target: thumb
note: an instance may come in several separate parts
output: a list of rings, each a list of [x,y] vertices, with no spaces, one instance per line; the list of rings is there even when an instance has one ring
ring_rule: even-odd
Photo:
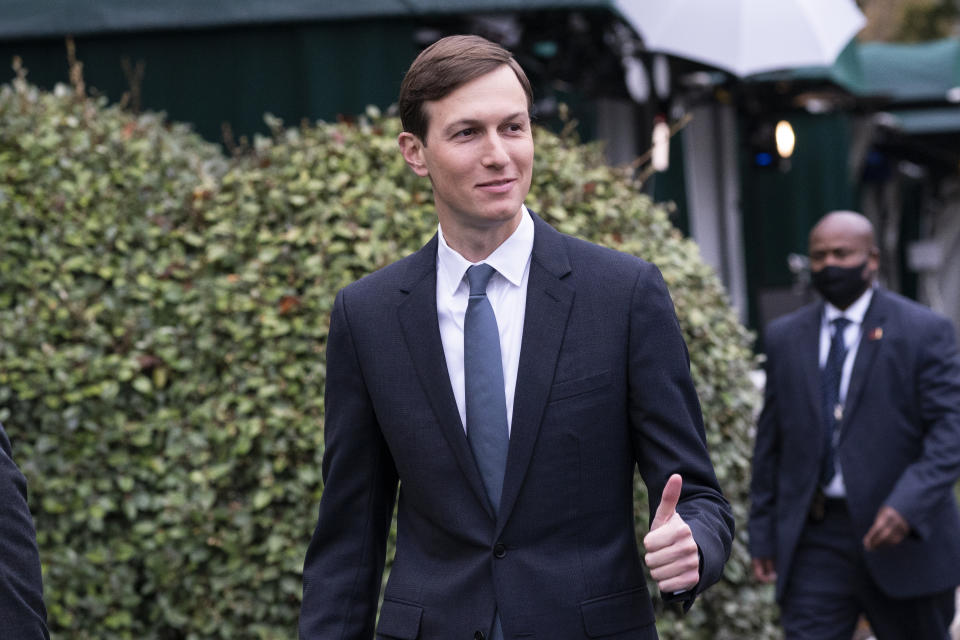
[[[653,521],[650,527],[651,531],[661,526],[671,519],[676,511],[676,507],[680,497],[682,488],[682,477],[678,474],[672,474],[669,479],[663,490],[662,496]]]

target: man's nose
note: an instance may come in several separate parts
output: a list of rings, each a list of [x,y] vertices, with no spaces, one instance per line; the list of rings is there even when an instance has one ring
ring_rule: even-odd
[[[482,159],[483,166],[503,166],[509,162],[509,155],[507,152],[505,144],[500,135],[495,133],[486,137],[486,143]]]
[[[842,258],[835,254],[830,252],[824,256],[823,261],[824,266],[834,266],[839,264],[842,262]]]

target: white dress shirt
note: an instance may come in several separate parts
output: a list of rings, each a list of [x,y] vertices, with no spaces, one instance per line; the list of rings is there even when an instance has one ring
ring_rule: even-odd
[[[840,310],[828,302],[825,305],[823,319],[821,323],[819,353],[819,365],[821,370],[825,367],[834,328],[830,323],[835,319],[842,316],[850,321],[844,332],[844,343],[847,350],[841,374],[839,397],[840,404],[845,406],[847,391],[849,386],[852,370],[863,332],[863,320],[872,298],[873,290],[872,285],[853,303],[845,310]],[[835,459],[836,472],[830,483],[824,490],[825,495],[838,498],[845,497],[845,487],[838,455]],[[834,436],[839,437],[839,430]]]
[[[515,232],[489,256],[478,264],[485,263],[496,269],[487,286],[487,295],[496,317],[499,334],[507,410],[508,432],[512,426],[512,414],[524,322],[527,289],[534,236],[534,227],[532,219],[524,205],[522,219]],[[465,277],[466,270],[473,265],[448,245],[438,226],[437,281],[437,310],[443,349],[451,384],[460,415],[462,424],[466,429],[464,370],[464,321],[469,295],[469,285]]]

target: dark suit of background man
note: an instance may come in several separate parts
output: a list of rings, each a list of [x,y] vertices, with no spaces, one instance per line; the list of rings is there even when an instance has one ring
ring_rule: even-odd
[[[440,231],[422,250],[343,289],[335,300],[327,346],[324,488],[317,525],[306,556],[299,636],[311,640],[372,638],[390,520],[399,489],[396,553],[376,630],[377,638],[440,640],[539,638],[552,640],[657,638],[653,612],[633,529],[632,478],[637,464],[658,512],[645,541],[647,563],[662,592],[687,603],[719,577],[729,552],[733,523],[708,456],[699,404],[690,378],[687,354],[668,293],[657,269],[648,263],[558,233],[522,205],[530,185],[534,149],[529,114],[531,91],[524,73],[506,50],[477,36],[453,36],[426,48],[404,77],[399,104],[404,131],[399,137],[400,150],[412,170],[432,183]],[[492,331],[493,346],[476,353],[472,341],[480,324]],[[479,262],[495,268],[487,288],[466,281],[489,267],[467,268]],[[494,326],[488,314],[471,325],[471,312],[493,308]],[[475,389],[494,379],[484,401]],[[472,373],[480,362],[496,371]]]
[[[10,441],[0,424],[0,637],[15,640],[50,640],[46,624],[46,610],[43,602],[41,569],[32,517],[28,508],[26,493],[26,481],[12,459]]]
[[[872,226],[866,218],[853,212],[834,212],[824,217],[810,233],[809,252],[812,281],[827,302],[809,305],[770,324],[766,336],[767,374],[765,404],[758,423],[753,471],[749,536],[755,576],[762,581],[775,583],[787,639],[850,640],[859,614],[865,613],[878,640],[945,640],[954,609],[953,590],[960,581],[960,516],[952,489],[960,474],[960,363],[952,323],[927,308],[873,285],[879,261]]]

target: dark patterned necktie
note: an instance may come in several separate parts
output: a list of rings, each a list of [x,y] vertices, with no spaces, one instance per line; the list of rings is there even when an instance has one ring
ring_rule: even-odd
[[[840,389],[843,367],[847,352],[844,338],[845,330],[851,321],[842,315],[831,321],[833,328],[833,334],[826,362],[821,374],[822,407],[824,430],[824,453],[821,472],[821,485],[828,485],[835,473],[835,452],[839,425],[842,419],[843,406],[840,402]]]

